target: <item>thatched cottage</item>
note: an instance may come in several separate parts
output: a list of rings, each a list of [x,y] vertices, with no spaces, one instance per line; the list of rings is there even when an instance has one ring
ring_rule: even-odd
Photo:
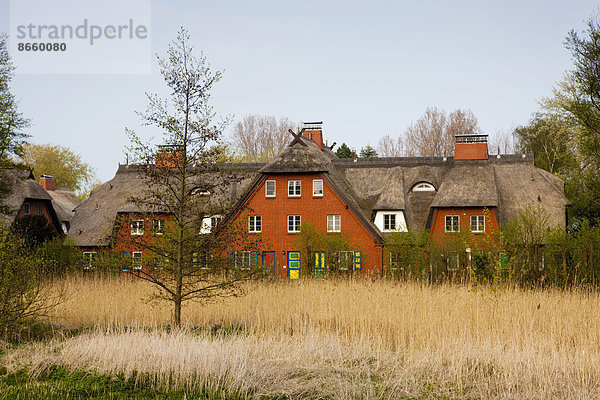
[[[301,225],[308,223],[324,233],[342,233],[349,237],[354,248],[336,252],[336,263],[344,262],[356,270],[384,272],[384,238],[389,232],[426,229],[440,237],[458,232],[470,231],[475,235],[488,233],[514,217],[529,204],[539,205],[549,213],[552,224],[565,227],[565,199],[563,180],[534,166],[532,155],[510,155],[488,156],[486,135],[457,135],[454,157],[353,158],[340,160],[324,142],[320,124],[307,124],[278,157],[269,163],[240,164],[236,167],[240,177],[227,188],[229,200],[237,203],[232,218],[247,218],[248,234],[261,236],[261,248],[254,251],[242,251],[232,248],[228,255],[237,264],[262,264],[273,269],[277,276],[296,279],[300,276],[302,255],[293,246],[294,237],[299,234]],[[119,214],[133,214],[141,212],[127,200],[144,192],[142,172],[138,167],[121,165],[113,179],[93,190],[88,200],[76,208],[70,236],[91,260],[97,251],[118,247],[113,231]],[[312,255],[315,268],[326,268],[331,260],[322,251]],[[132,256],[141,259],[144,255],[142,249],[131,249]],[[152,234],[150,229],[140,231],[131,226],[131,234]]]

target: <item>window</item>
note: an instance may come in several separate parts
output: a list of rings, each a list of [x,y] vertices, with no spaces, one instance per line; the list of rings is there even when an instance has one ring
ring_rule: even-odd
[[[445,217],[445,231],[448,232],[459,232],[459,216],[457,215],[448,215],[446,216]]]
[[[222,216],[214,216],[210,218],[211,224],[211,229],[213,229],[217,227],[221,222],[222,220]]]
[[[197,188],[192,189],[190,193],[191,195],[203,197],[209,197],[211,194],[212,193],[208,190],[204,188],[200,187],[195,187]]]
[[[289,215],[288,218],[288,232],[300,232],[300,229],[301,219],[300,215]]]
[[[37,213],[38,215],[42,215],[42,205],[43,204],[39,203],[37,205]]]
[[[390,252],[390,268],[391,270],[395,270],[402,269],[403,253],[399,252]]]
[[[341,230],[341,215],[327,215],[327,232],[340,232]]]
[[[254,267],[258,267],[258,259],[259,251],[230,251],[227,253],[228,263],[228,267],[243,270],[247,270]]]
[[[420,182],[414,185],[412,190],[413,192],[426,191],[435,191],[435,187],[431,184],[426,182]]]
[[[267,180],[265,186],[265,196],[268,197],[275,197],[276,195],[276,181],[272,180]]]
[[[133,220],[131,224],[131,235],[143,235],[144,231],[144,221],[142,220]]]
[[[328,256],[328,267],[333,271],[362,270],[362,251],[331,251]]]
[[[164,223],[165,221],[161,219],[154,219],[153,222],[153,230],[154,234],[158,235],[162,235],[164,232]]]
[[[93,269],[96,267],[97,252],[83,252],[83,266],[84,270],[88,270]]]
[[[313,180],[313,196],[318,196],[322,197],[323,195],[323,180]]]
[[[392,231],[396,230],[396,214],[385,214],[383,215],[384,219],[384,231]]]
[[[480,233],[485,231],[485,219],[484,215],[471,215],[470,218],[471,231],[476,233]]]
[[[299,197],[301,194],[301,181],[299,180],[289,180],[288,183],[288,196],[291,197]]]
[[[30,214],[30,204],[28,203],[24,203],[24,213],[26,214]]]
[[[258,215],[259,216],[249,216],[249,232],[257,233],[262,231],[262,216]]]
[[[134,270],[140,270],[142,267],[142,253],[140,252],[132,252],[132,266]]]

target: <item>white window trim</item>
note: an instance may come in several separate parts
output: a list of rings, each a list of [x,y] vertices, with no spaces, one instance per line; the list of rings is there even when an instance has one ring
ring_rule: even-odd
[[[459,233],[460,231],[460,216],[458,215],[446,215],[444,221],[445,232],[450,233]],[[457,230],[451,230],[451,231],[447,229],[447,225],[446,221],[448,217],[457,217],[457,227],[456,225]]]
[[[265,197],[272,198],[276,197],[276,181],[274,180],[266,180],[265,183]],[[268,187],[269,183],[272,183],[273,185],[273,194],[270,195],[268,192]]]
[[[138,252],[132,252],[132,268],[135,270],[141,270],[142,268],[142,252]],[[139,253],[139,264],[136,264],[136,255],[138,255]]]
[[[413,192],[423,192],[436,191],[435,187],[431,184],[427,182],[422,181],[415,184],[412,189]]]
[[[258,233],[262,232],[262,216],[260,215],[253,215],[248,217],[248,229],[249,233]],[[256,224],[257,219],[260,220],[260,229],[258,230],[256,229],[257,223]],[[254,220],[254,230],[252,229],[251,228],[251,220]]]
[[[384,213],[383,216],[383,231],[386,232],[393,232],[397,230],[398,223],[398,219],[396,213]],[[385,221],[387,216],[390,216],[394,218],[394,226],[392,229],[388,228],[386,230],[385,225]]]
[[[95,268],[96,266],[94,265],[97,258],[97,252],[83,252],[84,263],[84,267],[82,267],[86,270],[89,270]]]
[[[301,181],[299,180],[288,180],[288,197],[301,197]],[[297,187],[294,183],[294,194],[290,194],[290,187],[292,183],[293,182],[298,182],[298,183]],[[300,192],[299,194],[295,194],[295,188],[298,187]]]
[[[470,218],[470,227],[472,232],[475,233],[481,233],[485,232],[485,216],[480,214],[478,215],[471,215]],[[483,223],[483,227],[480,231],[479,229],[474,230],[472,229],[473,225],[472,221],[473,217],[475,217],[477,218],[476,223],[477,228],[479,225],[479,217],[482,217]]]
[[[337,214],[329,214],[331,215],[327,215],[327,232],[341,232],[341,215]],[[333,223],[331,225],[334,228],[330,230],[330,223],[329,222],[331,216],[333,221]],[[339,224],[337,231],[335,227],[336,218],[334,217],[337,217],[337,220]]]
[[[313,180],[313,196],[316,197],[323,197],[324,186],[323,181],[322,179],[317,179]],[[321,193],[315,193],[315,185],[316,183],[320,183],[321,187]]]
[[[153,230],[155,235],[163,235],[164,231],[164,226],[165,224],[163,219],[154,219],[153,222]],[[158,224],[159,229],[156,229],[156,228]]]
[[[301,216],[299,215],[288,215],[287,222],[287,232],[290,233],[298,233],[300,232],[301,220]],[[290,230],[290,218],[292,218],[292,217],[298,217],[298,221],[297,230]],[[294,222],[295,222],[295,218],[294,218]]]
[[[131,227],[131,235],[134,236],[139,236],[144,234],[144,221],[143,219],[141,220],[132,220]],[[134,231],[134,223],[138,223],[136,222],[141,222],[141,231],[137,226]]]

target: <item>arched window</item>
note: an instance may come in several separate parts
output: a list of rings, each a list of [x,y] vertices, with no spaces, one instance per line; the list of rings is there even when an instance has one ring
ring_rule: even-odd
[[[419,182],[413,186],[412,191],[415,192],[434,191],[436,190],[434,186],[432,184],[425,182]]]
[[[193,189],[192,189],[190,193],[192,195],[197,195],[201,197],[207,197],[211,195],[210,191],[207,190],[201,187],[197,187]]]

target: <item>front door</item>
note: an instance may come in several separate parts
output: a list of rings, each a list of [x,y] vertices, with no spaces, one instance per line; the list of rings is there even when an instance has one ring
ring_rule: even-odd
[[[274,276],[275,274],[275,252],[270,251],[268,252],[263,252],[262,255],[262,262],[265,274],[268,275]]]
[[[288,263],[287,267],[289,280],[293,281],[294,280],[298,280],[300,277],[301,260],[300,256],[300,252],[294,252],[288,251]]]
[[[325,277],[326,261],[326,253],[324,252],[314,252],[313,255],[313,260],[315,273],[315,277],[321,279]]]

